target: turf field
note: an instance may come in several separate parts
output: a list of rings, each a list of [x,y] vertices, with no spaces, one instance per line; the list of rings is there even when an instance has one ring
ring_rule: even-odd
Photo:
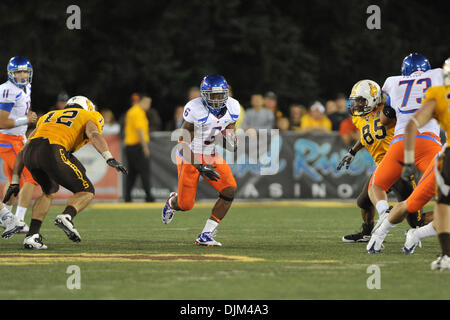
[[[359,210],[351,204],[272,203],[257,204],[235,203],[220,226],[216,240],[222,242],[222,247],[199,247],[192,244],[203,226],[213,204],[198,203],[192,212],[178,214],[170,225],[163,225],[160,219],[160,204],[138,204],[132,207],[122,204],[106,205],[94,204],[76,217],[75,224],[83,239],[81,243],[71,243],[61,230],[53,225],[54,218],[62,207],[55,207],[48,215],[42,229],[44,241],[49,247],[48,251],[30,252],[22,249],[23,234],[7,240],[0,239],[0,266],[1,282],[0,299],[166,299],[170,300],[191,299],[276,299],[450,299],[450,272],[432,272],[429,266],[439,252],[438,238],[427,238],[413,256],[406,256],[401,253],[406,222],[393,229],[385,244],[386,248],[382,254],[368,255],[365,251],[365,244],[348,244],[341,241],[343,235],[357,230],[361,224]],[[65,272],[71,264],[80,267],[80,289],[69,290],[66,285],[69,275]],[[371,264],[380,267],[381,289],[368,289],[366,283],[371,274],[366,271]]]

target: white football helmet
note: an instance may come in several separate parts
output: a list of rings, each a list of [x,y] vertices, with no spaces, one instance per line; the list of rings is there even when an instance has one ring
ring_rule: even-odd
[[[444,63],[443,68],[443,75],[444,85],[446,86],[450,86],[450,58],[447,58]]]
[[[351,115],[362,116],[366,115],[374,110],[379,106],[382,101],[382,97],[381,90],[380,86],[374,81],[370,80],[360,80],[353,86],[349,100],[350,104],[349,106]]]
[[[76,105],[81,108],[88,111],[96,111],[96,107],[95,106],[87,97],[81,96],[74,96],[68,100],[66,104],[66,108],[70,106],[71,105]]]

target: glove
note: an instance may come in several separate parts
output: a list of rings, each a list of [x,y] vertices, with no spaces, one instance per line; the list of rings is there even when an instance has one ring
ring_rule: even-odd
[[[401,178],[406,181],[413,181],[415,177],[416,168],[414,164],[412,163],[404,163],[400,161],[399,162],[403,167],[401,174]]]
[[[383,113],[387,118],[392,119],[396,118],[396,113],[395,111],[391,106],[385,105],[382,111],[383,111]]]
[[[235,152],[237,151],[237,137],[235,131],[232,129],[227,129],[223,131],[222,130],[223,140],[223,144],[224,146],[228,151]]]
[[[354,159],[356,152],[351,149],[348,152],[342,159],[339,163],[337,167],[337,170],[339,170],[345,165],[346,165],[346,169],[348,169],[350,165],[350,164]]]
[[[197,169],[200,173],[203,176],[209,180],[216,181],[218,181],[220,178],[220,174],[215,171],[216,167],[211,165],[208,165],[200,164]]]
[[[7,203],[10,199],[12,195],[17,196],[20,190],[19,184],[10,184],[7,190],[3,199],[3,203]]]
[[[228,151],[235,152],[237,151],[237,141],[236,136],[223,136],[223,143],[225,147]]]
[[[114,167],[117,171],[121,172],[126,175],[128,174],[128,172],[125,166],[124,166],[119,162],[113,158],[111,158],[106,161],[109,166]]]

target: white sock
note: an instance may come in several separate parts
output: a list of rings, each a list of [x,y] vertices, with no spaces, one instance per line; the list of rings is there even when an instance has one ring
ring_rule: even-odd
[[[418,228],[414,234],[420,240],[429,237],[438,235],[437,234],[437,233],[432,224],[433,223],[430,223],[422,227]]]
[[[396,224],[392,224],[387,220],[389,219],[385,219],[382,223],[380,227],[379,228],[380,232],[386,234],[394,227],[396,226]]]
[[[385,200],[381,200],[376,203],[376,209],[379,215],[383,214],[389,207],[389,205],[387,201]]]
[[[12,211],[13,205],[5,205],[7,204],[3,205],[10,211]]]
[[[213,220],[209,219],[207,219],[207,221],[203,230],[202,233],[207,232],[211,232],[215,230],[219,223]]]
[[[0,219],[4,217],[3,216],[9,213],[11,213],[6,207],[2,207],[4,208],[0,209]]]
[[[24,221],[25,216],[27,209],[27,208],[19,206],[18,206],[16,210],[16,213],[15,214],[17,218],[21,221]]]

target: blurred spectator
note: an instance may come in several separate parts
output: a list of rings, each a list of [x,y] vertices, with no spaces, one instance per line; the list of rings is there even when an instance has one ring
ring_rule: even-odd
[[[147,114],[149,125],[149,130],[152,131],[160,131],[162,128],[162,122],[158,112],[155,108],[152,107],[152,99],[151,97],[147,97],[150,99],[150,105],[148,111],[147,109]]]
[[[264,100],[262,94],[253,94],[251,97],[251,108],[247,110],[245,115],[244,122],[242,128],[245,130],[252,128],[256,130],[261,129],[272,129],[274,124],[274,116],[272,112],[264,107]]]
[[[183,123],[183,118],[184,106],[180,105],[175,108],[174,114],[172,119],[168,121],[165,129],[167,130],[165,131],[173,131],[181,127]]]
[[[360,139],[360,132],[357,127],[353,124],[352,119],[351,117],[348,117],[342,121],[340,125],[339,133],[344,143],[349,146],[354,144],[354,143]]]
[[[281,131],[289,131],[290,129],[290,122],[288,118],[286,117],[281,117],[276,119],[276,127]]]
[[[104,109],[99,113],[101,113],[104,119],[104,125],[103,134],[107,135],[110,134],[119,134],[120,132],[120,126],[118,122],[117,122],[113,113],[110,109]]]
[[[188,101],[190,101],[196,98],[201,97],[201,95],[199,87],[191,87],[188,92]]]
[[[135,92],[130,95],[130,107],[132,107],[139,104],[140,100],[141,100],[142,94],[137,92]],[[121,114],[118,121],[121,129],[120,132],[121,138],[124,139],[125,135],[125,121],[126,113],[121,113]]]
[[[328,100],[325,105],[326,111],[327,116],[329,117],[329,115],[334,113],[337,112],[337,105],[335,101],[333,100]]]
[[[307,113],[306,109],[303,105],[297,104],[292,104],[289,109],[290,130],[299,131],[300,131],[301,125],[301,118]]]
[[[56,109],[60,110],[64,109],[69,98],[68,94],[64,91],[58,94],[56,104]]]
[[[335,131],[339,131],[340,125],[342,121],[348,117],[348,115],[345,107],[344,112],[340,112],[338,108],[338,104],[333,100],[328,100],[326,103],[326,113],[332,124],[332,130]]]
[[[341,113],[347,113],[347,97],[346,95],[342,93],[338,93],[335,101],[337,105],[338,109],[337,111]]]
[[[138,93],[132,93],[130,97],[130,105],[133,106],[139,103],[140,99],[141,99],[141,95]]]
[[[245,115],[245,111],[244,107],[240,104],[240,114],[235,124],[236,129],[242,128],[243,123],[244,121]],[[231,85],[229,85],[229,97],[233,97],[233,93]]]
[[[125,118],[125,136],[124,140],[125,148],[125,153],[127,160],[127,164],[129,172],[126,177],[124,198],[126,202],[131,202],[131,192],[138,176],[141,178],[142,185],[145,193],[147,202],[153,202],[155,198],[151,195],[150,178],[150,158],[149,141],[150,143],[149,126],[147,116],[147,112],[150,108],[151,104],[151,98],[142,94],[141,99],[138,104],[133,105],[126,113]]]
[[[283,116],[282,112],[278,109],[278,104],[277,97],[275,93],[271,91],[267,92],[266,92],[264,96],[264,106],[271,111],[274,115],[275,119],[282,117],[284,117]]]
[[[301,118],[301,127],[299,132],[305,133],[310,132],[331,132],[332,127],[332,123],[327,117],[325,113],[325,108],[319,101],[315,101],[310,107],[309,113],[305,115]]]

